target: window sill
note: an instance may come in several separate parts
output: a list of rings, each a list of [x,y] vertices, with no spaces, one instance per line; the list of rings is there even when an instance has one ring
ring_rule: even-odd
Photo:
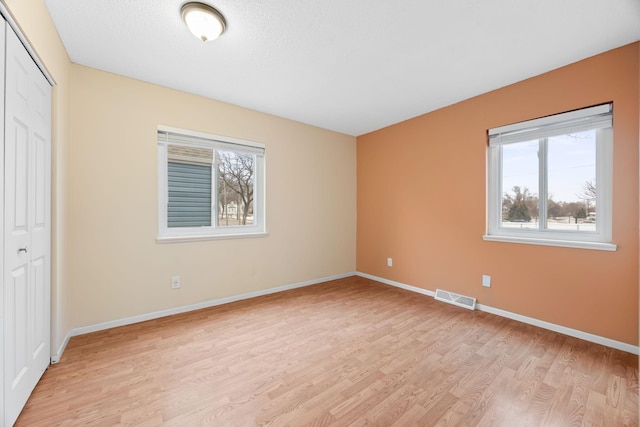
[[[156,243],[175,243],[199,241],[220,240],[255,238],[267,237],[269,234],[266,232],[254,232],[256,233],[234,234],[221,234],[199,235],[164,236],[156,236]]]
[[[537,245],[563,247],[594,250],[611,251],[617,251],[617,245],[611,243],[579,241],[559,240],[506,236],[484,235],[482,240],[489,241]]]

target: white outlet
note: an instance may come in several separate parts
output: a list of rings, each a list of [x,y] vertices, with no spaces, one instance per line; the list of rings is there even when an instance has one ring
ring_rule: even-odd
[[[482,286],[485,287],[491,287],[491,276],[487,275],[483,275],[482,278]]]
[[[392,258],[387,258],[387,265],[388,267],[392,267],[393,263],[393,262]]]
[[[181,285],[180,276],[172,276],[171,279],[171,289],[177,289],[181,288]]]

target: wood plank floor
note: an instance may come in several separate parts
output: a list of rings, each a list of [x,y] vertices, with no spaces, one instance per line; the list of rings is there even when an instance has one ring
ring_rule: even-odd
[[[59,364],[52,366],[44,375],[15,425],[20,426],[255,426],[365,426],[632,426],[638,426],[638,360],[637,356],[481,312],[464,310],[423,296],[358,277],[349,278],[72,338]]]

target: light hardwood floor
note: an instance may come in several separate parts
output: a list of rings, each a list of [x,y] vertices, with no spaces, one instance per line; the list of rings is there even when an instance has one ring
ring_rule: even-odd
[[[60,362],[46,372],[18,420],[17,426],[113,426],[117,425],[226,426],[345,426],[349,425],[406,426],[638,426],[638,357],[630,354],[488,314],[447,305],[427,297],[358,277],[354,277],[72,338]]]

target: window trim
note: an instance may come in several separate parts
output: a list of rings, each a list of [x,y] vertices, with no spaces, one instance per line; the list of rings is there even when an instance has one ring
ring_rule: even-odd
[[[157,129],[158,187],[158,234],[155,239],[157,243],[183,242],[194,241],[247,238],[264,237],[268,236],[266,229],[266,190],[265,145],[257,142],[160,125]],[[223,150],[250,153],[256,155],[254,178],[254,197],[253,201],[254,215],[254,224],[250,226],[226,227],[216,227],[217,201],[217,188],[212,195],[212,225],[207,227],[167,227],[168,215],[167,211],[168,199],[168,144],[183,145],[210,148],[214,150]]]
[[[487,150],[487,204],[486,208],[487,226],[483,240],[492,241],[613,251],[618,247],[612,243],[612,206],[613,146],[612,103],[596,106],[517,123],[488,130],[489,146]],[[540,172],[539,199],[547,199],[546,174],[547,162],[546,156],[547,140],[550,136],[560,135],[587,129],[596,129],[596,179],[597,187],[603,189],[596,193],[597,216],[596,217],[596,232],[562,231],[543,229],[518,229],[501,227],[502,209],[502,170],[501,147],[506,144],[528,141],[538,139],[540,146]],[[540,225],[546,220],[546,213],[540,210]]]

